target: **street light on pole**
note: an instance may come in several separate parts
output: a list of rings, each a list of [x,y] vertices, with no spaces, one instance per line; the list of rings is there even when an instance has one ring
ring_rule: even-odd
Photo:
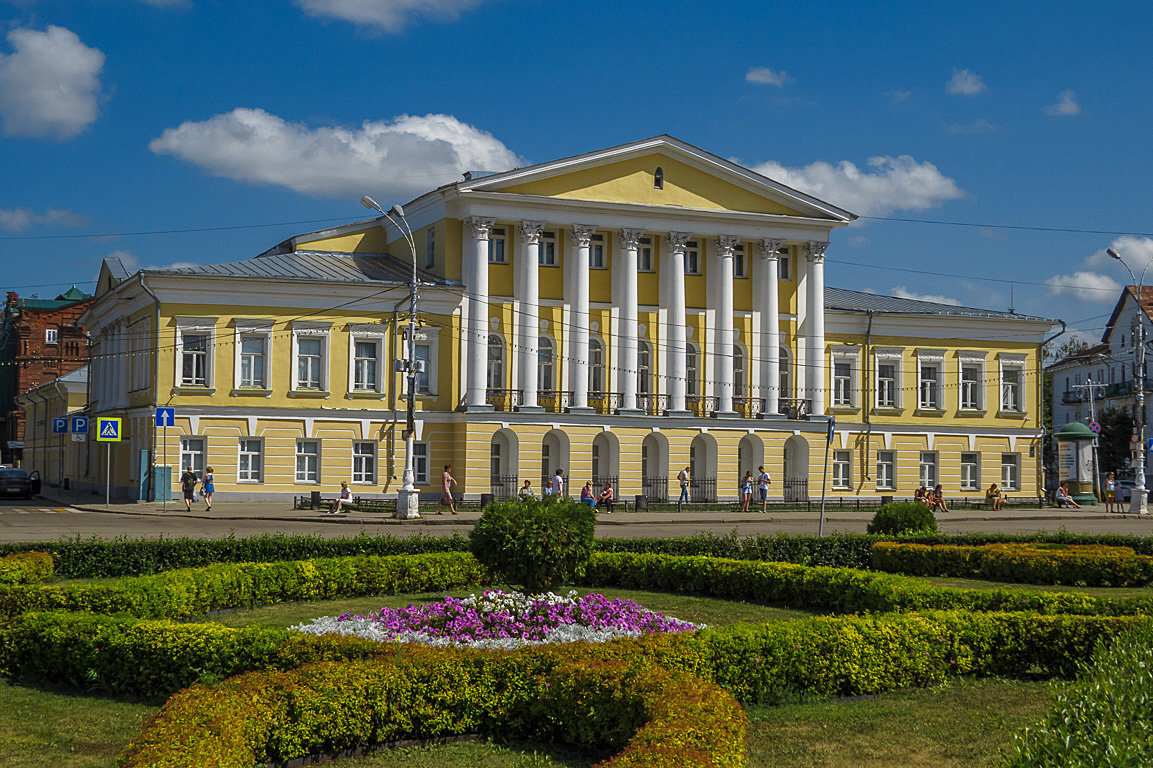
[[[418,288],[417,259],[414,239],[401,205],[394,205],[390,211],[386,211],[374,200],[366,195],[359,200],[363,206],[377,211],[395,226],[409,247],[412,263],[412,271],[410,285],[410,317],[408,327],[408,340],[405,359],[396,361],[398,369],[406,374],[407,390],[407,415],[405,435],[406,456],[401,488],[398,492],[396,517],[404,519],[419,518],[419,495],[415,485],[414,458],[415,410],[416,377],[423,368],[423,361],[418,361],[415,354],[416,320],[418,309]]]
[[[1148,513],[1147,502],[1147,492],[1145,486],[1145,442],[1144,435],[1145,417],[1144,398],[1145,376],[1145,331],[1142,319],[1143,281],[1149,266],[1148,260],[1139,281],[1128,265],[1114,249],[1108,248],[1107,254],[1122,264],[1129,273],[1136,287],[1137,299],[1137,309],[1136,320],[1137,326],[1135,343],[1137,348],[1136,367],[1134,374],[1138,415],[1135,427],[1137,440],[1136,453],[1137,464],[1135,470],[1135,487],[1132,494],[1130,509],[1131,513],[1144,515]]]

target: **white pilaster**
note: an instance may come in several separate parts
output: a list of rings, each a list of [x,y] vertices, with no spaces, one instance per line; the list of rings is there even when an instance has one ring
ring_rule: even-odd
[[[734,298],[733,291],[734,269],[734,252],[738,238],[730,236],[719,236],[714,242],[719,260],[719,271],[715,270],[712,274],[719,279],[718,289],[716,294],[718,301],[716,320],[713,366],[714,376],[717,386],[717,416],[736,416],[733,405],[734,381],[733,355],[734,343]]]
[[[637,412],[638,366],[638,265],[637,258],[639,238],[645,233],[641,230],[626,229],[621,231],[619,238],[620,250],[613,294],[614,307],[617,311],[618,325],[614,338],[618,351],[614,358],[617,375],[618,389],[622,394],[620,412]]]
[[[566,261],[566,269],[570,270],[569,288],[568,351],[571,390],[573,394],[570,412],[588,411],[589,370],[588,364],[589,332],[589,291],[590,243],[596,228],[590,225],[573,225],[570,230],[571,251]]]
[[[540,237],[543,223],[523,220],[519,228],[519,251],[517,255],[517,273],[519,277],[520,293],[518,297],[520,304],[520,312],[517,324],[518,330],[516,339],[518,364],[517,369],[518,381],[517,386],[521,391],[521,410],[539,410],[538,400],[539,279],[539,259]]]
[[[779,287],[779,251],[783,244],[781,240],[765,239],[760,244],[762,261],[760,294],[762,302],[760,309],[761,317],[761,333],[760,344],[762,364],[761,369],[761,391],[765,399],[764,414],[771,417],[779,413],[780,399],[780,348]]]
[[[661,269],[664,277],[662,283],[665,293],[660,299],[667,312],[667,326],[665,335],[668,347],[667,361],[669,405],[670,415],[687,415],[686,395],[687,389],[687,369],[686,310],[684,258],[686,243],[689,237],[688,233],[670,232],[665,239],[665,251],[662,255]]]
[[[473,410],[484,410],[492,408],[487,404],[486,390],[489,285],[488,274],[488,243],[492,226],[496,222],[491,218],[471,217],[465,220],[466,237],[463,246],[462,260],[469,263],[467,291],[469,299],[468,335],[466,344],[468,363],[467,367],[466,408]]]
[[[808,295],[807,304],[809,312],[810,322],[808,341],[809,353],[806,360],[808,385],[814,415],[820,416],[825,414],[826,363],[824,329],[824,295],[823,262],[828,242],[808,241],[806,257],[808,264],[807,291]]]

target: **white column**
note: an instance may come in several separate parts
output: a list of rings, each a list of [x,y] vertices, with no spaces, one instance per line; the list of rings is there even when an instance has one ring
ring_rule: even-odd
[[[713,361],[714,379],[716,383],[717,407],[716,416],[736,416],[733,406],[734,377],[733,358],[734,305],[733,290],[734,268],[734,250],[738,239],[731,236],[719,236],[714,242],[719,258],[718,271],[712,272],[713,276],[719,278],[716,295],[718,302],[716,317],[715,344]]]
[[[664,276],[662,284],[666,292],[661,301],[667,312],[667,326],[665,335],[668,347],[667,359],[669,406],[670,415],[687,415],[686,397],[687,387],[687,370],[686,309],[684,255],[689,233],[669,232],[665,239],[666,248],[662,258],[661,269]]]
[[[613,292],[613,301],[618,320],[615,336],[618,353],[614,361],[617,372],[618,389],[622,394],[620,412],[637,412],[638,366],[638,267],[637,258],[639,238],[645,233],[641,230],[626,229],[621,231],[619,238],[620,250],[616,281]]]
[[[488,251],[490,232],[495,220],[491,218],[469,217],[465,222],[467,234],[463,247],[462,259],[470,263],[468,272],[469,282],[466,286],[469,299],[469,313],[466,344],[468,363],[467,370],[466,407],[471,410],[486,410],[492,408],[487,404],[486,393],[489,284],[488,277]]]
[[[573,225],[570,230],[571,251],[566,259],[566,269],[572,270],[569,282],[568,351],[570,378],[570,386],[574,394],[569,412],[588,411],[589,369],[589,291],[590,243],[596,228],[590,225]]]
[[[808,339],[809,353],[806,360],[809,395],[812,401],[812,415],[823,416],[825,412],[826,363],[824,329],[824,296],[823,261],[828,242],[808,241],[807,248],[808,275],[807,282],[807,304],[810,320],[810,331]]]
[[[761,279],[761,333],[760,344],[762,363],[761,390],[765,398],[764,414],[772,418],[779,413],[780,397],[780,348],[779,287],[779,251],[783,244],[781,240],[765,239],[760,243],[762,260]]]
[[[540,239],[543,223],[524,220],[519,227],[520,239],[517,268],[520,285],[520,312],[517,324],[518,387],[521,391],[521,401],[520,410],[538,410],[538,350],[539,328],[539,257]]]

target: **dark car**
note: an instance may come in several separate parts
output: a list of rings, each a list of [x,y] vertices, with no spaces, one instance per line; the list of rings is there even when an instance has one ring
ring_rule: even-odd
[[[23,469],[7,468],[0,468],[0,497],[12,497],[19,496],[25,499],[31,499],[33,494],[33,484],[28,474]]]

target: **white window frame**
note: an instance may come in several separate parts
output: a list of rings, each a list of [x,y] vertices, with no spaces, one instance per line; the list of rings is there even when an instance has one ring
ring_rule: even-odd
[[[428,442],[414,442],[413,448],[414,483],[420,485],[428,485],[430,481],[430,447]]]
[[[882,348],[874,350],[874,371],[876,383],[874,401],[876,409],[898,409],[902,407],[902,399],[903,349],[886,349]],[[882,394],[880,369],[882,365],[892,365],[894,369],[892,399],[892,403],[882,402]]]
[[[650,237],[642,237],[638,239],[637,256],[638,272],[647,273],[651,273],[655,272],[653,239]]]
[[[1020,491],[1021,457],[1020,453],[1003,453],[1001,456],[1001,471],[1002,489],[1006,491]],[[1010,462],[1005,460],[1010,458]]]
[[[538,266],[547,267],[559,267],[558,250],[558,239],[555,231],[542,231],[539,239],[538,258]]]
[[[960,454],[960,490],[965,491],[979,491],[981,488],[980,469],[980,454],[976,452],[965,451]]]
[[[190,457],[193,469],[199,478],[203,478],[207,460],[208,446],[206,437],[197,435],[189,435],[180,437],[180,456],[177,477],[189,466]],[[193,450],[188,446],[194,442],[199,443],[199,450]]]
[[[607,241],[605,235],[601,233],[596,233],[591,235],[589,249],[589,269],[605,270],[609,267],[608,258]]]
[[[264,479],[264,442],[262,438],[240,437],[238,443],[237,483],[262,483]],[[258,466],[254,474],[250,460],[249,467],[245,470],[242,459],[253,456],[257,457]],[[255,445],[256,451],[250,450]]]
[[[331,323],[308,323],[294,322],[292,330],[291,392],[296,393],[321,394],[329,394],[330,336]],[[301,387],[299,377],[299,363],[300,359],[299,342],[301,338],[318,338],[321,342],[321,351],[319,367],[319,388]]]
[[[1025,374],[1026,356],[1002,354],[999,359],[999,383],[998,392],[1000,412],[1016,414],[1025,413],[1027,409],[1026,400]],[[1014,387],[1016,403],[1009,403],[1007,398],[1008,390],[1007,372],[1016,372],[1016,381]],[[1007,407],[1014,404],[1016,407]]]
[[[504,389],[505,378],[506,346],[503,335],[491,331],[488,336],[486,347],[486,385],[488,389]],[[500,357],[494,360],[493,350],[499,347]],[[499,345],[494,345],[494,340],[498,341]],[[496,375],[494,377],[494,367]]]
[[[388,345],[388,328],[381,325],[365,324],[350,326],[348,344],[348,393],[355,395],[382,395],[385,390],[385,383],[391,373],[391,367],[385,364]],[[370,342],[376,344],[376,382],[373,388],[358,388],[356,362],[357,364],[356,346],[357,342]]]
[[[273,320],[255,320],[239,319],[235,322],[234,335],[234,373],[233,388],[237,390],[242,389],[264,391],[270,389],[272,339],[273,329]],[[245,385],[242,380],[243,340],[247,336],[262,336],[264,341],[264,349],[263,353],[264,363],[263,379],[260,386]]]
[[[934,351],[919,351],[917,358],[917,404],[918,410],[927,411],[940,411],[944,410],[942,381],[944,366],[944,351],[932,350]],[[924,378],[925,370],[931,367],[935,369],[932,392],[934,396],[934,402],[930,403],[925,399],[925,382],[930,380]]]
[[[984,355],[977,353],[960,353],[958,364],[958,409],[964,411],[979,412],[984,410],[984,390],[985,360]],[[976,369],[976,375],[975,382],[966,381],[965,374],[966,369]],[[971,389],[972,401],[968,401],[969,389]],[[974,384],[971,388],[967,385]]]
[[[213,390],[215,383],[214,379],[215,367],[215,336],[216,318],[178,318],[176,319],[175,338],[175,359],[174,380],[176,388],[201,389]],[[206,335],[205,352],[205,384],[184,384],[183,373],[184,349],[184,336],[186,335]]]
[[[684,256],[684,274],[690,276],[700,276],[702,273],[701,265],[702,253],[702,248],[699,240],[690,240],[685,243]]]
[[[744,243],[737,243],[733,249],[733,261],[734,279],[748,279],[749,275],[748,262],[746,249]]]
[[[895,490],[896,486],[896,451],[892,450],[879,450],[877,454],[876,486],[878,490]]]
[[[378,447],[376,441],[370,440],[357,440],[352,442],[352,454],[351,483],[362,485],[375,485],[378,472]]]
[[[536,364],[537,385],[538,391],[553,391],[557,388],[558,364],[557,343],[550,335],[542,333],[538,337],[538,352]],[[546,344],[541,342],[547,342],[549,356],[547,360],[541,356],[545,353]],[[548,378],[552,380],[546,385],[546,367]]]
[[[46,328],[45,333],[45,344],[50,345],[57,345],[59,338],[59,332],[58,328]]]
[[[685,347],[686,393],[687,396],[694,397],[700,395],[700,371],[701,351],[699,345],[694,341],[688,340]]]
[[[782,246],[778,252],[778,280],[783,281],[791,281],[791,266],[790,262],[791,250],[788,246]]]
[[[488,242],[488,264],[508,264],[508,228],[503,226],[499,227],[494,226],[490,228],[490,232]]]
[[[438,393],[438,361],[439,335],[437,329],[433,327],[418,327],[416,331],[415,344],[416,349],[424,348],[428,349],[428,357],[426,361],[425,372],[416,376],[417,383],[416,394],[419,397],[435,397]],[[403,330],[401,341],[401,348],[407,356],[407,336],[408,330],[406,326]],[[402,380],[401,389],[403,394],[407,395],[408,389],[408,375],[401,373]],[[427,387],[420,385],[422,380],[427,381]]]
[[[294,463],[296,484],[321,484],[321,439],[297,439],[295,444]],[[303,452],[302,448],[307,445],[315,446],[315,452]],[[313,459],[314,465],[310,470],[307,463],[309,458]],[[302,457],[307,461],[302,473],[301,462]]]
[[[600,337],[589,337],[589,359],[588,363],[589,381],[589,392],[603,393],[607,391],[606,345]]]
[[[939,454],[935,451],[921,451],[919,454],[919,481],[921,485],[931,489],[938,483],[939,471]]]
[[[842,490],[850,490],[852,487],[852,473],[851,450],[843,450],[839,449],[833,451],[832,464],[832,485],[833,489]]]
[[[858,373],[860,352],[857,348],[835,349],[832,355],[831,375],[832,379],[832,406],[837,407],[852,408],[857,406]],[[837,369],[838,365],[843,366],[848,365],[848,377],[839,376]]]
[[[435,226],[429,226],[426,232],[425,255],[425,261],[424,265],[425,269],[431,269],[435,267],[436,244],[436,230]]]
[[[742,342],[736,341],[733,346],[732,366],[733,398],[742,399],[746,397],[748,389],[749,357],[747,350]]]

